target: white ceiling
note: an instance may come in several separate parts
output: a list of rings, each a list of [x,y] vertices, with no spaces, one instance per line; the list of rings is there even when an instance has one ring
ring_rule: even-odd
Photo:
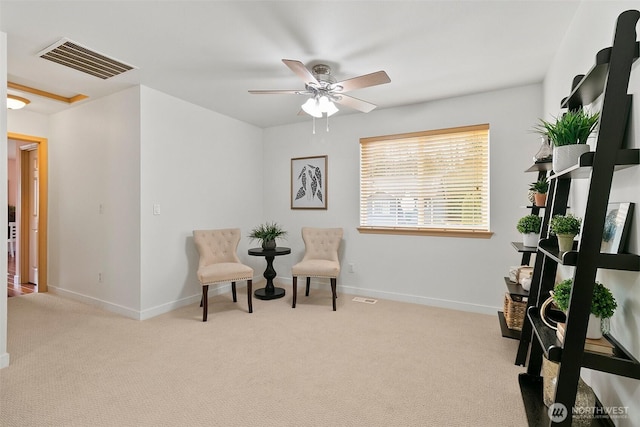
[[[304,98],[298,95],[250,95],[249,89],[304,89],[304,84],[281,62],[282,58],[299,60],[306,64],[324,62],[331,66],[338,81],[384,69],[389,74],[392,83],[353,91],[348,94],[386,108],[541,81],[580,1],[482,1],[173,1],[12,1],[0,0],[0,31],[7,33],[8,80],[68,97],[81,93],[95,99],[131,86],[141,84],[254,125],[265,127],[310,120],[309,116],[297,116]],[[39,58],[36,54],[63,37],[139,68],[106,81]],[[31,100],[28,110],[49,114],[69,107],[64,103],[10,90]],[[363,114],[342,107],[338,115]]]

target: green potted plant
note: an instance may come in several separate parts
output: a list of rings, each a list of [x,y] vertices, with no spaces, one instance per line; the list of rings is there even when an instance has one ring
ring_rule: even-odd
[[[553,146],[552,167],[555,172],[561,171],[570,167],[576,164],[579,157],[584,153],[589,151],[589,147],[586,143],[588,138],[595,129],[599,120],[599,113],[590,113],[581,108],[577,110],[570,110],[561,116],[556,118],[552,122],[541,119],[538,125],[535,126],[535,131],[548,137]]]
[[[601,324],[601,319],[607,319],[613,316],[614,312],[617,307],[617,303],[610,290],[599,282],[595,282],[592,299],[588,329],[586,337],[592,339],[598,339],[602,337]],[[558,308],[566,313],[569,307],[570,295],[573,282],[572,279],[567,279],[557,284],[554,288],[553,299],[555,304]]]
[[[529,190],[534,191],[534,202],[536,206],[546,206],[546,200],[547,194],[549,187],[549,183],[546,177],[545,177],[531,184]]]
[[[520,218],[518,222],[516,227],[518,231],[522,234],[523,238],[523,245],[530,247],[536,247],[538,241],[542,220],[539,216],[531,214]]]
[[[281,228],[277,223],[273,222],[268,222],[255,227],[254,227],[248,236],[250,239],[260,241],[263,249],[268,250],[272,250],[276,248],[276,238],[285,238],[287,231]]]
[[[550,223],[550,230],[557,236],[558,240],[559,252],[564,253],[573,250],[573,241],[576,235],[580,232],[581,224],[581,219],[571,214],[566,215],[556,215],[551,218]]]

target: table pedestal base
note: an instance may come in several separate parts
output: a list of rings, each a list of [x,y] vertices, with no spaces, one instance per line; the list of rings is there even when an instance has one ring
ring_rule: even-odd
[[[254,296],[259,299],[264,300],[269,300],[281,298],[285,296],[285,289],[276,287],[273,287],[273,291],[269,292],[269,289],[265,288],[259,289],[254,292]]]

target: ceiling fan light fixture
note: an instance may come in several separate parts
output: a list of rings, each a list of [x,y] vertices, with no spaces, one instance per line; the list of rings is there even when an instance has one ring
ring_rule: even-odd
[[[315,98],[309,98],[301,107],[303,111],[312,116],[317,118],[321,118],[322,117],[322,113],[320,110],[319,105],[319,101]]]
[[[30,101],[30,100],[19,96],[8,94],[7,97],[7,108],[16,110],[24,107],[31,102]]]
[[[328,117],[334,114],[339,111],[339,110],[332,101],[331,102],[327,96],[321,96],[318,102],[319,108],[321,113],[326,113]]]

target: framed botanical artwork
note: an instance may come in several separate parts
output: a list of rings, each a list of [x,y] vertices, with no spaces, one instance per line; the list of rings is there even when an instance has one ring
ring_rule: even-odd
[[[327,209],[327,155],[321,156],[294,158],[291,159],[291,209]]]
[[[609,203],[607,209],[603,231],[601,250],[602,253],[623,253],[626,249],[627,239],[633,214],[634,203],[625,202],[623,203]]]

